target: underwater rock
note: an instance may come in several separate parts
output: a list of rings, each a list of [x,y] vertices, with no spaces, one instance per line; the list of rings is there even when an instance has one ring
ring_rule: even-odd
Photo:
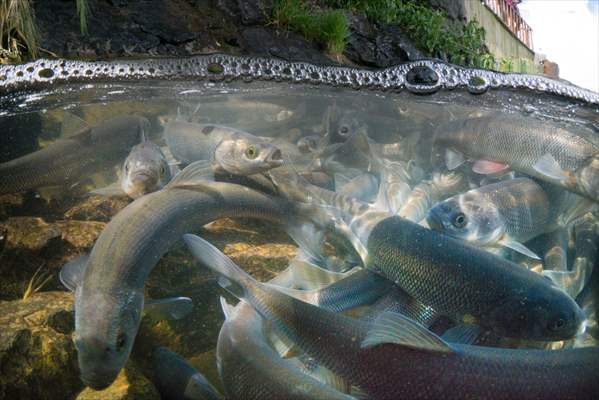
[[[62,221],[57,221],[55,225],[61,233],[61,238],[76,248],[90,248],[105,227],[106,223],[93,221],[84,221],[64,220]]]
[[[107,222],[131,201],[125,197],[114,197],[92,196],[65,212],[65,219],[98,221]]]
[[[32,217],[10,217],[7,221],[0,225],[0,230],[5,230],[5,249],[27,249],[33,251],[38,251],[45,247],[50,240],[61,236],[60,230],[53,224],[46,223],[43,219]]]
[[[0,376],[0,398],[13,399],[58,399],[69,398],[83,386],[78,376],[76,351],[71,338],[71,333],[74,329],[73,308],[73,295],[66,292],[44,292],[36,294],[27,300],[0,301],[0,364],[2,372]]]
[[[152,399],[160,400],[160,396],[154,385],[129,361],[125,367],[120,372],[113,384],[103,390],[97,391],[90,388],[85,388],[76,398],[76,400],[154,400]]]
[[[106,224],[104,222],[64,220],[53,223],[47,223],[42,218],[28,217],[11,217],[7,221],[0,225],[0,232],[5,232],[4,248],[9,249],[27,250],[35,252],[39,251],[48,245],[52,239],[59,238],[77,248],[90,248]]]

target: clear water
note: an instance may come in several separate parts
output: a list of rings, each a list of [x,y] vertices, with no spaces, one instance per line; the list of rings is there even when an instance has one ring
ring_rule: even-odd
[[[152,141],[164,147],[164,122],[177,118],[204,124],[218,124],[281,141],[291,148],[303,137],[329,135],[330,143],[341,143],[357,132],[365,133],[376,144],[414,144],[406,154],[387,156],[414,166],[410,179],[405,182],[411,190],[433,177],[430,162],[431,141],[438,126],[446,122],[490,116],[497,118],[521,118],[535,124],[553,125],[583,137],[598,146],[596,128],[599,118],[593,110],[580,105],[520,92],[500,92],[476,96],[455,90],[424,97],[405,93],[359,91],[315,86],[260,83],[235,83],[147,82],[142,84],[109,84],[67,85],[53,91],[5,96],[0,118],[1,138],[0,161],[4,163],[49,147],[79,130],[101,124],[109,118],[123,114],[142,116],[151,121],[147,133]],[[93,195],[89,192],[118,181],[123,163],[121,159],[99,164],[97,169],[57,186],[32,188],[23,192],[3,194],[0,198],[0,300],[13,302],[27,296],[29,300],[46,292],[64,291],[58,276],[61,267],[76,256],[90,251],[97,237],[116,214],[133,201],[125,196],[110,197]],[[225,391],[216,370],[215,349],[223,320],[218,298],[225,293],[216,282],[216,275],[194,260],[182,243],[177,243],[160,259],[146,282],[146,294],[150,299],[185,295],[193,300],[193,312],[179,320],[158,321],[149,317],[143,319],[128,368],[137,368],[149,377],[155,377],[149,355],[156,346],[165,346],[180,354],[202,372],[218,388]],[[192,230],[215,245],[256,278],[265,281],[275,278],[297,256],[297,245],[286,233],[282,226],[260,220],[226,218]],[[572,340],[549,342],[518,340],[489,340],[485,346],[556,349],[597,345],[598,335],[596,317],[597,273],[592,274],[597,254],[596,214],[591,213],[568,227],[565,247],[567,270],[575,274],[574,268],[585,268],[576,282],[582,289],[574,293],[587,318],[585,335]],[[364,159],[355,147],[345,146],[332,155],[351,175],[372,170],[372,160]],[[498,254],[538,273],[547,269],[548,262],[541,250],[547,239],[533,238],[527,246],[540,253],[540,261],[504,250]],[[73,398],[83,389],[75,369],[65,369],[69,375],[60,378],[69,383],[68,397]],[[468,183],[464,191],[489,182],[471,171],[472,162],[461,167]],[[322,251],[355,264],[355,256],[350,256],[331,239]],[[576,234],[583,229],[575,223],[591,226],[588,240],[577,240]],[[6,384],[6,393],[24,393],[18,384]],[[294,171],[306,172],[310,163],[296,163]],[[75,363],[75,352],[71,349],[67,363]],[[330,181],[335,179],[334,173],[329,171]],[[34,290],[26,290],[32,280]],[[373,202],[375,193],[367,198]]]

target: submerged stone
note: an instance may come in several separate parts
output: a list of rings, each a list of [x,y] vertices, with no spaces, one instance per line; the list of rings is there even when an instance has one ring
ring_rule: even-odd
[[[79,379],[78,374],[76,351],[71,338],[73,307],[73,295],[66,292],[46,292],[36,294],[27,300],[0,301],[0,364],[2,372],[0,376],[0,398],[13,399],[54,399],[71,397],[83,386]]]

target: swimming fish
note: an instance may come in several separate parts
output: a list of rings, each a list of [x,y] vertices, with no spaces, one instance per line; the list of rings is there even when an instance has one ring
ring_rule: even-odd
[[[462,399],[470,396],[489,399],[529,399],[562,398],[593,399],[599,390],[599,382],[596,366],[599,361],[599,348],[548,351],[544,350],[525,350],[495,349],[447,342],[410,319],[395,313],[383,313],[373,321],[362,321],[320,308],[285,295],[272,287],[256,281],[210,244],[197,236],[185,234],[184,239],[194,257],[222,276],[218,282],[230,292],[253,306],[260,315],[269,320],[301,349],[321,364],[357,387],[367,398],[382,399]]]
[[[429,209],[438,202],[448,197],[467,189],[467,180],[462,172],[456,171],[437,171],[432,173],[432,178],[416,185],[408,196],[398,213],[400,217],[408,219],[414,222],[421,222],[425,217]]]
[[[557,229],[560,225],[567,226],[571,220],[586,212],[583,202],[593,203],[579,196],[560,190],[558,196],[553,195],[533,180],[528,178],[516,178],[480,187],[452,197],[434,206],[428,211],[427,222],[431,228],[449,235],[483,247],[496,248],[504,246],[532,258],[539,259],[541,258],[522,244],[543,233]],[[579,197],[572,201],[571,196]],[[568,213],[567,217],[561,215]]]
[[[104,388],[111,384],[128,358],[136,335],[144,305],[143,287],[147,276],[163,254],[184,234],[225,216],[262,218],[279,221],[289,216],[292,207],[289,203],[236,184],[214,182],[209,180],[212,173],[208,163],[200,161],[189,165],[161,190],[141,197],[131,203],[112,219],[99,236],[88,258],[79,263],[77,268],[71,267],[69,274],[77,276],[75,288],[75,340],[82,382],[93,388]]]
[[[492,330],[501,336],[539,340],[558,340],[572,338],[579,330],[584,317],[580,309],[573,299],[547,279],[514,263],[465,242],[426,228],[398,217],[390,217],[379,222],[369,235],[367,244],[368,256],[367,267],[393,281],[412,296],[440,312],[458,320],[466,316],[474,317],[482,327]]]
[[[122,115],[104,121],[95,126],[83,129],[70,137],[59,139],[40,150],[10,161],[0,164],[0,194],[12,193],[45,187],[56,186],[67,186],[75,184],[89,174],[113,165],[123,160],[132,148],[139,140],[141,132],[148,128],[149,122],[146,118],[130,115]]]
[[[583,136],[557,126],[517,115],[498,115],[454,121],[439,124],[435,134],[434,147],[437,151],[446,150],[446,162],[449,169],[454,169],[468,158],[476,160],[473,166],[474,172],[485,174],[500,172],[510,168],[528,175],[563,187],[597,202],[599,198],[599,147]]]
[[[209,124],[195,124],[174,120],[166,124],[164,136],[171,152],[176,159],[185,164],[200,160],[212,161],[216,171],[240,175],[250,175],[266,171],[282,165],[283,161],[281,150],[275,145],[264,139],[246,132],[224,126]]]
[[[186,400],[222,400],[222,396],[203,375],[192,366],[181,356],[164,347],[157,347],[152,354],[152,366],[154,381],[161,395],[161,399]]]
[[[123,165],[121,184],[122,190],[130,197],[134,199],[163,188],[172,178],[171,174],[172,170],[159,146],[148,140],[144,136],[141,143],[133,147]]]

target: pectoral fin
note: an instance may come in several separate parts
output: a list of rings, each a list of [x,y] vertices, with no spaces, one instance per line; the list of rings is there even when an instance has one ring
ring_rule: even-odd
[[[557,180],[562,181],[568,179],[566,174],[555,159],[551,154],[547,153],[541,157],[533,167],[535,171],[547,177]]]
[[[503,246],[511,249],[522,254],[526,255],[526,256],[537,260],[541,260],[541,258],[531,250],[522,244],[518,242],[507,239],[505,239],[499,242],[502,246]]]
[[[175,297],[171,298],[167,298],[155,300],[147,300],[144,307],[144,312],[155,320],[178,320],[189,314],[193,308],[193,303],[191,299],[187,297]]]
[[[505,163],[495,161],[485,160],[478,160],[474,162],[472,169],[474,173],[485,175],[501,173],[507,171],[510,167]]]
[[[441,336],[443,340],[451,343],[470,344],[474,343],[481,333],[482,331],[480,327],[476,325],[472,324],[462,324],[449,329]]]
[[[385,343],[392,343],[412,348],[433,351],[448,353],[453,351],[450,345],[438,336],[421,325],[400,314],[392,312],[384,312],[374,320],[366,336],[361,344],[361,348],[368,348]]]
[[[75,291],[77,287],[81,285],[89,257],[88,253],[79,256],[70,261],[63,266],[59,274],[59,278],[62,284],[69,290],[73,292]]]
[[[204,182],[214,180],[214,173],[211,162],[206,160],[200,160],[190,164],[175,176],[163,189],[170,189],[180,187],[187,187],[200,185]]]
[[[466,160],[463,154],[448,148],[445,153],[445,157],[446,165],[448,170],[453,170],[457,168],[465,162]]]
[[[93,195],[105,196],[106,197],[115,197],[126,196],[126,195],[118,181],[105,187],[92,190],[89,193]]]

